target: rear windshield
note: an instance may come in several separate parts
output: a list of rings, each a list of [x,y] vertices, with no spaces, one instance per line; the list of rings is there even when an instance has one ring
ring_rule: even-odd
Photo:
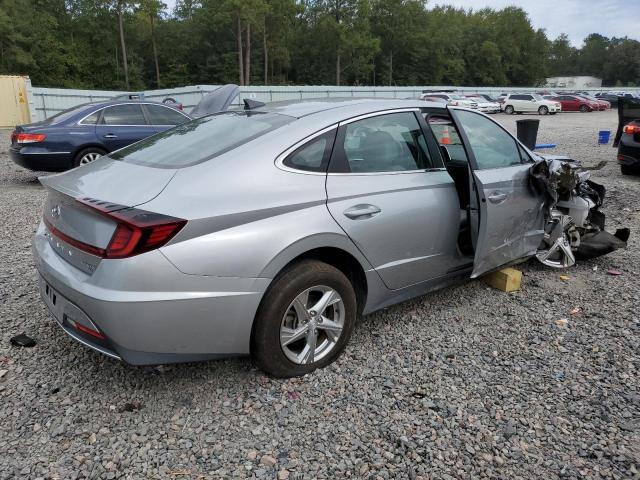
[[[90,104],[86,103],[63,111],[48,118],[39,123],[42,125],[53,125],[58,124],[65,121],[73,116],[86,109]]]
[[[159,168],[181,168],[197,164],[220,155],[286,124],[296,119],[289,116],[266,112],[252,112],[238,111],[236,112],[225,112],[208,116],[183,124],[159,134],[147,138],[110,154],[109,158],[135,164]]]

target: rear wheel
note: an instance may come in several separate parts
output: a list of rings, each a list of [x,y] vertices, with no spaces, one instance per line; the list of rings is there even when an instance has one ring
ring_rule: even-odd
[[[514,107],[511,105],[509,105],[505,107],[504,112],[505,114],[512,115],[514,112]]]
[[[74,158],[74,167],[76,167],[90,163],[106,153],[104,150],[96,147],[90,147],[80,151]]]
[[[589,108],[585,105],[581,105],[579,109],[579,110],[581,113],[585,113],[589,111]]]
[[[544,106],[540,106],[538,110],[539,115],[546,115],[550,112],[549,111],[548,107]]]
[[[352,285],[346,276],[333,266],[314,260],[305,260],[288,268],[276,278],[264,297],[255,319],[251,341],[251,354],[257,366],[273,376],[284,378],[304,375],[333,362],[340,354],[346,345],[354,328],[356,316],[356,296]]]

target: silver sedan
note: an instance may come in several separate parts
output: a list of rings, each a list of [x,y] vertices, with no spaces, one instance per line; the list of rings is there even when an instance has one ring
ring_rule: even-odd
[[[542,196],[529,187],[529,170],[535,157],[508,132],[482,113],[416,100],[349,99],[261,105],[248,101],[244,110],[206,116],[151,137],[68,172],[40,179],[49,192],[44,214],[32,244],[43,298],[63,331],[87,346],[134,365],[191,361],[250,354],[260,368],[278,377],[301,375],[335,361],[347,343],[359,316],[536,254],[545,234]]]

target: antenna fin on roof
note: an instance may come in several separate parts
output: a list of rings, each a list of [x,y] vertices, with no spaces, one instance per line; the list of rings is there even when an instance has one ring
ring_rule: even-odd
[[[245,98],[243,101],[244,101],[244,109],[247,110],[251,110],[267,105],[263,102],[259,101]]]

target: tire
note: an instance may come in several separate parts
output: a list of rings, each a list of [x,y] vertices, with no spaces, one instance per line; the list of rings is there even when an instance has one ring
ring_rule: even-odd
[[[507,105],[504,109],[504,113],[508,115],[512,115],[515,111],[513,106],[511,105]]]
[[[589,107],[586,106],[586,105],[582,105],[579,107],[579,111],[582,113],[590,112],[589,111]]]
[[[539,115],[546,115],[550,112],[549,111],[548,107],[544,106],[545,105],[539,107],[538,112]]]
[[[550,115],[554,115],[558,112],[549,112]]]
[[[630,165],[621,165],[621,173],[624,175],[636,175],[640,172],[640,168],[634,168],[634,166]]]
[[[106,154],[107,152],[101,148],[95,147],[89,147],[78,152],[74,158],[73,162],[73,166],[76,167],[90,163],[96,159],[100,156]]]
[[[287,268],[276,277],[267,291],[259,307],[253,326],[251,338],[251,354],[256,365],[270,375],[280,378],[287,378],[304,375],[329,364],[336,360],[347,344],[355,324],[357,312],[357,304],[354,289],[347,277],[337,268],[317,260],[304,260]],[[325,307],[321,312],[312,312],[311,306],[319,304],[320,297],[337,294],[341,301]],[[309,358],[309,339],[316,337],[316,356],[321,357],[317,360]],[[302,332],[295,341],[285,345],[287,331],[291,337],[296,337],[295,332]],[[294,308],[294,299],[303,301]],[[342,326],[336,338],[336,325]],[[334,293],[322,292],[324,288],[330,289]],[[300,318],[299,311],[304,312],[305,319]],[[328,330],[330,318],[332,326]],[[308,297],[303,296],[309,290]]]

